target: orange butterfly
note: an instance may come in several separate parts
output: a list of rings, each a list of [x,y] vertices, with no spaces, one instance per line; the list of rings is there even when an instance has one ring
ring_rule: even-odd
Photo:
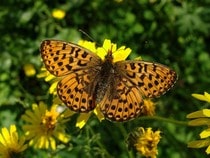
[[[61,100],[72,110],[78,112],[88,112],[93,110],[99,103],[100,109],[106,118],[113,121],[118,121],[120,122],[129,120],[138,116],[142,113],[143,103],[143,97],[153,98],[163,94],[172,87],[178,77],[175,72],[166,66],[156,63],[148,62],[140,60],[130,60],[113,62],[112,49],[108,50],[107,54],[103,60],[96,54],[83,47],[73,43],[55,40],[46,40],[41,43],[40,51],[43,61],[48,71],[52,74],[58,77],[63,77],[57,86],[57,93]]]

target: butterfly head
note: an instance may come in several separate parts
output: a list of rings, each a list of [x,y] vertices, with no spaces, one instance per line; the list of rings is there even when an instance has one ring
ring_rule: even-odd
[[[110,49],[109,48],[105,57],[105,61],[111,62],[112,64],[113,60],[113,56],[112,45]]]

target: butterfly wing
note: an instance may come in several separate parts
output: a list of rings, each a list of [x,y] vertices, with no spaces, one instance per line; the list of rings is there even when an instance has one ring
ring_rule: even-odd
[[[132,84],[132,85],[137,87],[143,96],[151,98],[160,96],[170,89],[173,86],[177,79],[177,74],[172,70],[166,66],[158,63],[155,63],[137,60],[135,61],[131,61],[127,60],[129,61],[120,61],[115,63],[117,71],[121,76],[125,77],[128,81],[128,85]]]
[[[101,59],[95,54],[84,48],[80,46],[75,44],[62,41],[52,40],[46,40],[42,42],[40,49],[42,58],[46,67],[48,71],[54,75],[59,77],[63,77],[57,86],[57,93],[60,98],[71,110],[79,112],[88,112],[95,108],[95,99],[93,94],[93,90],[95,86],[95,82],[94,81],[100,69]]]
[[[163,65],[157,63],[153,63],[142,61],[119,61],[114,64],[114,71],[115,69],[114,77],[114,81],[112,85],[108,89],[105,96],[101,102],[101,110],[105,117],[113,121],[117,121],[121,122],[123,121],[127,121],[136,117],[141,114],[143,106],[143,97],[148,97],[150,98],[159,96],[163,94],[172,87],[176,80],[177,76],[175,72],[169,68]]]

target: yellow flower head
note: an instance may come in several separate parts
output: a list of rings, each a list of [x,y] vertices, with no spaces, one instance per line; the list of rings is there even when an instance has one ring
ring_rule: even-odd
[[[27,138],[29,141],[29,145],[34,145],[35,148],[47,148],[45,149],[52,148],[54,151],[56,148],[56,139],[66,143],[69,141],[69,137],[65,132],[64,120],[65,116],[59,113],[57,109],[58,107],[57,105],[53,105],[49,111],[44,103],[40,103],[39,105],[35,104],[31,105],[33,106],[33,110],[27,110],[25,114],[21,118],[29,124],[23,126],[23,129],[26,133]]]
[[[134,132],[130,133],[130,134],[127,140],[128,146],[129,148],[133,148],[137,150],[140,154],[146,157],[156,158],[156,157],[158,153],[157,146],[160,140],[161,136],[160,135],[160,130],[154,131],[153,132],[151,128],[147,128],[146,130],[142,127],[138,127]]]
[[[152,100],[151,102],[151,99],[144,99],[144,103],[142,113],[144,114],[142,115],[149,116],[153,116],[155,113],[155,104]]]
[[[64,18],[66,14],[65,11],[64,11],[60,9],[54,9],[52,13],[52,16],[57,19],[59,19],[59,20]]]
[[[26,76],[30,77],[35,75],[36,73],[36,69],[35,71],[34,65],[30,64],[25,64],[23,68]]]
[[[25,143],[25,138],[23,137],[19,138],[16,130],[16,126],[15,125],[11,125],[9,131],[7,128],[3,128],[1,129],[0,138],[0,157],[4,158],[8,158],[19,157],[17,156],[21,154],[27,147],[27,145]]]

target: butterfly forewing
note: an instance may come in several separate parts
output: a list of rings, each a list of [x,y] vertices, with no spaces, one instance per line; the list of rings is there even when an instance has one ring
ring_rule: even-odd
[[[118,73],[125,77],[129,81],[127,82],[128,86],[130,84],[137,87],[141,93],[144,97],[150,97],[150,98],[159,96],[163,94],[172,87],[177,79],[177,76],[175,72],[166,66],[162,65],[163,64],[148,62],[143,61],[139,61],[135,60],[137,61],[120,61],[116,63],[115,62],[116,68]]]
[[[95,65],[99,65],[101,64],[101,60],[97,55],[82,47],[78,45],[71,43],[61,41],[53,40],[47,40],[43,41],[40,48],[43,61],[44,61],[45,65],[49,72],[56,76],[63,76],[73,71],[78,71],[76,70],[84,69],[95,66]]]

